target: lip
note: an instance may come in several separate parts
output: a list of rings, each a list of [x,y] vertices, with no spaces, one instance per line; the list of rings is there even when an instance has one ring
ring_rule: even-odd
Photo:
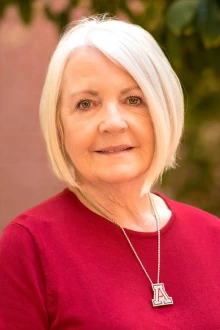
[[[108,154],[106,155],[117,154],[127,152],[134,148],[133,146],[129,145],[128,145],[122,144],[124,145],[110,146],[96,150],[96,152],[100,153],[101,154]]]

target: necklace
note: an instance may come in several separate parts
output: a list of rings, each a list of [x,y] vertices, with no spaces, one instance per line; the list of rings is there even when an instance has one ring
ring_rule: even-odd
[[[88,203],[91,206],[102,215],[121,229],[127,241],[135,256],[146,276],[151,284],[151,285],[153,292],[153,296],[152,303],[153,307],[158,307],[162,306],[171,305],[173,304],[173,300],[172,297],[168,296],[167,292],[165,291],[165,287],[163,283],[160,283],[160,245],[161,247],[160,240],[160,227],[159,222],[160,218],[157,212],[156,208],[150,195],[150,192],[148,195],[150,202],[152,210],[152,212],[156,222],[158,237],[158,257],[157,278],[157,282],[155,285],[152,281],[143,264],[138,255],[127,234],[124,228],[117,222],[107,214],[104,212],[94,203],[80,190],[78,189],[79,192],[82,196]]]

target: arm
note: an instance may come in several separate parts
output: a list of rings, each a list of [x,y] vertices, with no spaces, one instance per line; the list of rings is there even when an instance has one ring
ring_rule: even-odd
[[[0,240],[0,329],[9,330],[45,330],[49,329],[49,325],[48,316],[46,308],[46,293],[44,276],[40,259],[34,239],[27,229],[16,223],[13,222],[7,226]]]

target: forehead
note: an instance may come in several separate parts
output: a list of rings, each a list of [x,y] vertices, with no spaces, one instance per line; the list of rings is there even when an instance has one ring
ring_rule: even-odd
[[[71,79],[76,79],[79,81],[86,79],[105,79],[109,77],[117,76],[118,79],[125,79],[134,82],[134,80],[127,71],[124,70],[121,66],[114,63],[110,59],[97,49],[93,47],[88,46],[86,47],[82,47],[74,51],[71,55],[66,65],[63,76],[63,81],[67,81]]]
[[[106,65],[110,64],[114,65],[114,63],[107,58],[103,53],[96,48],[91,46],[84,46],[74,50],[71,54],[67,63],[67,68],[71,66],[73,66],[77,64],[79,65],[88,66],[92,64],[94,65],[95,64],[99,62],[105,63]]]

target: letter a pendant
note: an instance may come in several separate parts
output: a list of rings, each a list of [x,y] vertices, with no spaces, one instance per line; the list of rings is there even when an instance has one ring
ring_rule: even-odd
[[[154,297],[152,300],[153,307],[158,307],[162,306],[171,305],[173,304],[173,300],[172,297],[169,297],[165,290],[164,284],[162,283],[158,283],[156,284],[152,284],[152,288],[154,293]]]

